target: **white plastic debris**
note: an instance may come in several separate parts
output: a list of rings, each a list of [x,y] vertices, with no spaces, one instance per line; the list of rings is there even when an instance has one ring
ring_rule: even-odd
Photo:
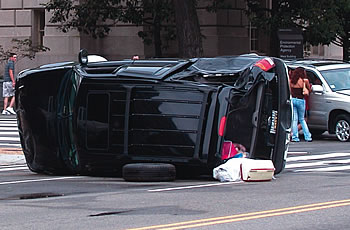
[[[244,159],[245,158],[231,158],[226,162],[213,169],[213,177],[221,182],[240,181],[241,181],[240,166]]]
[[[245,158],[231,158],[225,163],[213,169],[213,177],[221,182],[225,182],[248,181],[268,181],[272,180],[274,173],[275,169],[271,160],[260,160]]]

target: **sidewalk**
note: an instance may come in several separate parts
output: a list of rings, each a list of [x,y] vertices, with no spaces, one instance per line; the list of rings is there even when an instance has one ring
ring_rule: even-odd
[[[0,166],[3,165],[8,165],[21,164],[26,164],[24,155],[21,148],[0,148]]]

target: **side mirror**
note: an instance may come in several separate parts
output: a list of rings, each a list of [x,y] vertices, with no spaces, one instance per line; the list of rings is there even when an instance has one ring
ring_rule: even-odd
[[[84,49],[81,49],[78,56],[79,63],[82,65],[87,65],[88,61],[88,51]]]
[[[319,93],[323,93],[323,87],[320,85],[312,85],[312,92]]]

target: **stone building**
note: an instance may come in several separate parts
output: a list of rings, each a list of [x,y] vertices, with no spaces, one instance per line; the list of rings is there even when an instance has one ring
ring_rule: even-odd
[[[55,24],[51,24],[49,20],[51,16],[49,12],[45,11],[41,4],[45,3],[49,0],[0,0],[0,44],[5,48],[10,47],[12,38],[31,38],[34,43],[38,44],[42,44],[50,48],[50,51],[43,53],[39,53],[34,60],[22,59],[17,63],[16,68],[18,70],[35,67],[39,65],[61,61],[73,60],[77,60],[77,55],[80,49],[84,48],[88,49],[90,53],[96,53],[104,56],[108,59],[114,59],[129,58],[136,54],[142,57],[153,57],[153,48],[144,44],[137,34],[137,33],[145,28],[127,24],[120,24],[113,28],[107,37],[102,39],[94,39],[88,36],[75,31],[71,31],[67,33],[60,32]],[[221,10],[216,13],[209,13],[200,4],[197,10],[202,33],[205,37],[203,41],[204,56],[208,56],[231,55],[254,52],[261,54],[267,53],[269,43],[267,37],[251,26],[244,12],[246,6],[244,0],[228,0],[232,7],[229,9]],[[176,43],[172,42],[166,54],[168,56],[176,56]],[[317,49],[317,53],[327,54],[323,46]],[[0,65],[0,76],[3,72],[3,67]],[[338,52],[330,54],[336,56],[338,56]],[[309,54],[313,54],[311,49]]]

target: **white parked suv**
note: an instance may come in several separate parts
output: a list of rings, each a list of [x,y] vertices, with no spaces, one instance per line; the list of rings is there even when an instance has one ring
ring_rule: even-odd
[[[350,140],[350,64],[345,62],[332,60],[309,60],[306,59],[289,62],[287,63],[290,68],[294,69],[299,66],[306,69],[309,80],[312,85],[312,91],[309,97],[309,114],[307,122],[310,130],[313,136],[319,135],[326,131],[327,131],[331,134],[335,134],[339,141],[345,142]]]

